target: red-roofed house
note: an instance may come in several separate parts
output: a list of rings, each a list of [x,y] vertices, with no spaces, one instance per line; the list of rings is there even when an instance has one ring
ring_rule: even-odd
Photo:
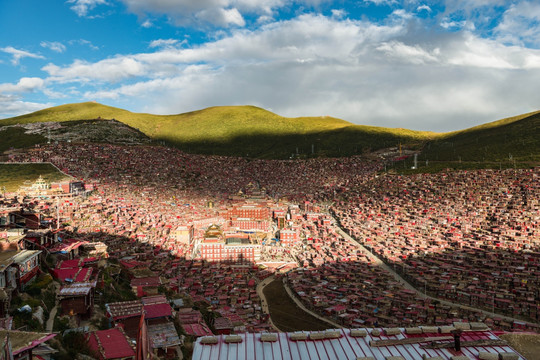
[[[153,276],[151,277],[135,278],[131,280],[131,285],[133,292],[139,296],[143,296],[150,292],[154,289],[157,293],[157,288],[161,283],[159,276]]]
[[[162,303],[160,304],[156,304],[144,305],[145,317],[147,320],[153,319],[171,317],[172,315],[172,310],[169,304],[167,303]]]
[[[139,300],[130,301],[111,303],[106,304],[105,306],[107,310],[107,315],[116,326],[123,326],[128,336],[135,339],[139,328],[139,324],[143,306]]]
[[[57,295],[64,314],[89,316],[92,312],[94,304],[94,290],[96,286],[96,281],[91,282],[78,282],[61,287]]]
[[[125,333],[121,327],[116,327],[112,329],[92,332],[88,336],[88,345],[98,359],[102,360],[115,359],[130,360],[135,359],[135,352],[133,347],[131,346]]]

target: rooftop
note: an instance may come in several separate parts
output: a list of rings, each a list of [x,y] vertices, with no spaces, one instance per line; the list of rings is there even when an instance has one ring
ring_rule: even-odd
[[[135,356],[135,352],[129,343],[124,332],[119,327],[106,330],[98,331],[91,333],[88,342],[89,346],[95,351],[96,351],[102,355],[104,359],[114,359]]]
[[[9,334],[13,355],[16,355],[26,350],[34,348],[48,340],[56,336],[56,334],[45,333],[31,332],[14,331],[0,330],[0,339],[4,340],[8,332]]]
[[[479,345],[481,340],[487,341],[500,340],[492,331],[465,331],[461,336],[461,353],[454,352],[452,334],[429,333],[417,335],[406,334],[405,329],[390,329],[387,336],[384,329],[337,329],[317,332],[275,333],[270,338],[264,334],[245,333],[238,335],[239,339],[229,339],[227,335],[202,337],[196,340],[192,360],[206,360],[222,358],[249,359],[257,358],[270,360],[293,359],[354,359],[366,357],[371,357],[375,360],[386,360],[392,357],[396,359],[413,360],[439,357],[444,360],[452,359],[457,355],[466,356],[470,359],[477,359],[481,351],[493,354],[512,353],[518,360],[526,360],[508,345]],[[451,344],[452,348],[427,349],[433,338],[447,338],[438,342]],[[395,340],[391,343],[376,343],[383,340]],[[376,336],[377,331],[372,334],[372,330],[380,330],[380,334]],[[468,341],[473,341],[472,345],[466,345]],[[407,341],[397,341],[407,339]]]

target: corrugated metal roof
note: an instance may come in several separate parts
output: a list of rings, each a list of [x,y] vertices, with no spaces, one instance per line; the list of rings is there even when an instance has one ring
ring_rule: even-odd
[[[224,335],[216,336],[217,344],[201,344],[201,338],[196,340],[192,360],[244,359],[248,360],[284,360],[303,359],[316,360],[355,359],[359,357],[371,356],[378,360],[384,360],[390,356],[400,356],[407,360],[420,360],[424,354],[429,358],[439,356],[446,360],[457,354],[451,349],[422,349],[420,344],[395,345],[376,347],[369,346],[369,342],[373,340],[396,339],[404,339],[409,337],[402,331],[399,335],[385,336],[383,331],[379,337],[370,336],[371,329],[364,329],[368,332],[366,337],[351,337],[349,329],[338,329],[334,331],[341,332],[341,337],[335,339],[311,340],[308,332],[307,340],[301,340],[297,341],[291,340],[291,333],[277,333],[278,340],[274,342],[264,342],[260,339],[262,334],[241,333],[242,343],[226,343]],[[475,360],[480,352],[487,352],[496,354],[504,352],[510,352],[518,354],[520,360],[526,360],[509,346],[481,346],[477,347],[462,347],[462,354]],[[464,332],[461,337],[461,342],[484,339],[499,339],[490,331],[483,332],[475,331],[473,332]],[[432,334],[432,336],[441,336],[441,334]]]
[[[141,316],[143,306],[140,300],[134,300],[132,301],[119,302],[104,304],[107,310],[113,319],[117,319],[135,316]]]
[[[68,285],[63,286],[58,292],[58,296],[62,297],[65,296],[77,296],[84,295],[88,294],[91,290],[91,289],[96,287],[96,281],[92,281],[94,282],[85,282],[75,283]]]
[[[164,348],[179,345],[183,342],[179,338],[175,327],[173,323],[167,321],[167,323],[151,325],[148,326],[148,334],[151,340],[152,348]]]

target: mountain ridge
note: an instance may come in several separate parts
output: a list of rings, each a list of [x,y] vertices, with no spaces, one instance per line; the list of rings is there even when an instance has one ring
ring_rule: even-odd
[[[478,138],[491,137],[500,139],[505,131],[512,136],[504,136],[505,151],[520,144],[530,147],[525,151],[516,151],[517,156],[525,152],[535,155],[540,145],[533,137],[537,134],[540,111],[533,112],[490,122],[467,129],[444,133],[353,124],[345,120],[327,116],[286,118],[256,106],[215,106],[185,113],[169,115],[158,115],[146,113],[137,113],[94,102],[84,102],[56,106],[20,116],[0,120],[0,130],[3,126],[39,122],[63,122],[79,120],[114,119],[140,131],[155,141],[167,143],[186,151],[198,153],[267,158],[279,158],[325,156],[347,156],[363,154],[370,151],[402,145],[418,151],[427,147],[426,157],[434,154],[432,147],[436,148],[440,158],[447,143],[459,148],[462,141],[465,145],[458,156],[455,150],[448,156],[441,156],[447,160],[463,159],[462,153],[474,151],[471,141],[478,142]],[[480,145],[489,148],[491,144],[488,139]]]

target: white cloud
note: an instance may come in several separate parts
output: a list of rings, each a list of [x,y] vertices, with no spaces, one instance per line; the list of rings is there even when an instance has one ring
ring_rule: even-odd
[[[180,40],[176,39],[157,39],[159,40],[154,40],[150,42],[149,47],[152,48],[161,48],[166,47],[164,48],[174,47],[174,45],[178,44]]]
[[[466,20],[458,21],[454,21],[447,18],[445,18],[440,22],[440,26],[443,28],[448,30],[453,29],[459,29],[464,28],[467,23],[467,21]]]
[[[43,59],[45,58],[41,55],[36,54],[32,53],[22,50],[16,49],[10,46],[7,47],[1,48],[0,47],[0,51],[7,53],[12,55],[12,58],[11,63],[14,65],[18,65],[21,59],[26,57],[30,58]]]
[[[61,68],[53,64],[48,64],[41,69],[50,75],[50,81],[63,83],[73,81],[78,81],[83,83],[95,80],[100,81],[106,81],[115,82],[120,80],[144,75],[148,71],[143,64],[132,57],[119,57],[103,60],[96,63],[91,63],[77,59],[73,64],[66,68]]]
[[[536,2],[522,1],[516,4],[513,4],[504,12],[502,21],[497,26],[494,31],[498,39],[506,43],[517,44],[529,44],[535,46],[540,46],[540,4]]]
[[[53,51],[60,53],[64,52],[66,50],[66,46],[59,42],[52,42],[42,41],[40,44],[41,47],[47,48]]]
[[[53,104],[49,103],[39,103],[22,101],[20,98],[12,96],[0,94],[0,117],[3,118],[29,113],[53,106]]]
[[[372,3],[379,6],[380,5],[391,5],[397,3],[397,1],[395,0],[364,0],[364,2],[371,3]]]
[[[28,78],[30,77],[24,77],[19,80],[17,84],[13,84],[7,83],[0,84],[0,92],[10,92],[8,93],[17,92],[29,92],[38,89],[42,88],[44,84],[44,80],[40,78],[34,77]]]
[[[293,1],[281,0],[169,0],[121,0],[125,5],[129,11],[137,15],[142,18],[153,15],[166,15],[172,24],[179,26],[199,26],[210,25],[219,27],[240,26],[245,26],[245,15],[256,15],[259,23],[265,23],[274,18],[275,12],[279,9],[294,3],[309,7],[316,8],[330,0],[295,0]],[[151,26],[151,22],[145,19],[142,26]]]
[[[140,25],[145,28],[150,28],[154,26],[152,22],[148,19],[147,19]]]
[[[216,8],[209,9],[205,9],[195,14],[196,18],[215,25],[222,27],[227,27],[231,25],[239,26],[241,27],[245,25],[245,21],[238,9],[234,8],[230,9]]]
[[[92,10],[99,5],[106,5],[108,1],[104,0],[68,0],[67,3],[74,4],[69,8],[72,10],[80,17],[84,17],[88,15],[88,12]]]
[[[519,46],[507,46],[496,40],[483,39],[467,29],[456,32],[426,32],[424,27],[414,27],[415,18],[389,21],[384,25],[361,21],[309,14],[289,20],[264,24],[256,30],[234,29],[217,39],[200,45],[179,47],[175,39],[156,39],[150,52],[116,56],[95,62],[77,61],[65,66],[49,64],[41,69],[50,75],[45,81],[48,89],[58,83],[76,82],[87,100],[109,99],[133,101],[134,107],[128,110],[169,114],[194,110],[210,106],[251,104],[271,109],[284,116],[331,115],[356,123],[430,130],[454,130],[487,121],[540,108],[534,80],[540,77],[540,51]]]
[[[347,15],[347,12],[345,10],[341,9],[332,9],[331,12],[333,18],[341,19]]]
[[[75,40],[68,42],[71,44],[78,43],[76,44],[87,46],[91,49],[94,50],[99,50],[99,47],[95,45],[91,42],[85,39],[77,39],[79,40]]]
[[[428,12],[432,12],[432,9],[427,5],[422,5],[418,6],[416,10],[418,11],[416,12],[419,12],[423,10],[427,11]]]
[[[389,42],[385,42],[378,46],[377,50],[383,52],[388,56],[396,58],[409,63],[420,65],[429,62],[439,62],[438,56],[440,53],[440,49],[437,48],[430,52],[425,50],[418,45],[413,46],[409,46],[397,41],[393,41]]]

